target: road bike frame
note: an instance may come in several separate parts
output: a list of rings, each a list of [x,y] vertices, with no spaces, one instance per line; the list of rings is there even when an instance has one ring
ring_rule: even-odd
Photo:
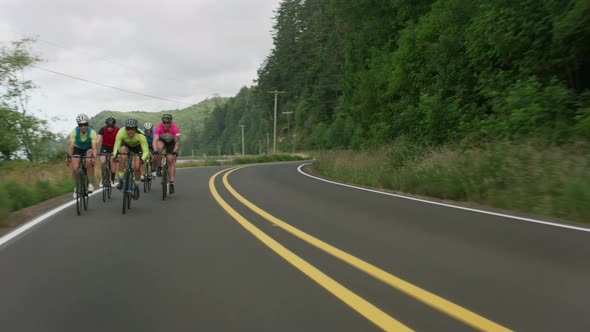
[[[106,158],[105,162],[102,166],[102,178],[101,180],[103,193],[102,198],[103,202],[106,202],[107,197],[110,200],[112,191],[111,178],[111,169],[110,165],[111,163],[110,159],[112,155],[111,153],[99,153],[99,156],[105,156]]]
[[[125,168],[124,174],[122,191],[123,197],[122,213],[125,214],[127,210],[131,208],[131,201],[134,194],[135,188],[135,180],[133,162],[135,157],[141,155],[133,152],[129,152],[127,153],[118,153],[121,155],[126,155],[128,156]]]
[[[79,166],[75,176],[76,188],[75,192],[76,194],[76,209],[77,215],[80,215],[82,208],[87,211],[89,201],[88,188],[88,178],[86,164],[86,158],[95,158],[82,155],[72,155],[71,158],[79,158],[80,160]]]

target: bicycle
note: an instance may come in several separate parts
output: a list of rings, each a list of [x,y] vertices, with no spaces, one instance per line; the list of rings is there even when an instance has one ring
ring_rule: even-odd
[[[122,213],[126,215],[126,210],[131,209],[131,202],[132,198],[138,200],[139,190],[135,183],[134,170],[133,165],[133,161],[134,157],[140,155],[140,154],[129,152],[127,153],[119,153],[119,155],[128,155],[127,161],[124,173],[122,192],[123,194],[123,198]]]
[[[175,153],[161,153],[162,157],[161,162],[161,174],[162,182],[161,180],[162,190],[162,199],[165,200],[169,192],[169,180],[170,176],[168,167],[167,156],[170,155],[175,155]]]
[[[77,215],[80,215],[82,209],[87,210],[89,202],[88,183],[88,178],[86,164],[85,159],[90,158],[95,158],[92,156],[73,155],[68,158],[79,158],[80,162],[75,178],[76,187],[75,191],[76,197],[76,209]]]
[[[105,156],[105,162],[102,168],[102,177],[101,181],[102,187],[102,194],[103,192],[102,198],[103,202],[106,202],[106,198],[111,199],[112,188],[111,179],[111,170],[110,163],[111,165],[110,159],[112,155],[111,153],[99,153],[100,156]]]
[[[143,187],[144,193],[146,193],[151,190],[152,174],[152,157],[151,152],[148,161],[146,161],[144,176],[143,180],[144,184]]]

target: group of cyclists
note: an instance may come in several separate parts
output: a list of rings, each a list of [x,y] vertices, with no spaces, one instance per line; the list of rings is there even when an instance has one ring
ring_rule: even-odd
[[[144,123],[143,128],[139,129],[137,118],[127,118],[124,123],[125,128],[118,128],[115,117],[109,116],[105,121],[105,125],[101,127],[98,133],[89,125],[89,117],[85,114],[79,114],[76,118],[77,125],[69,136],[69,144],[66,164],[72,166],[72,173],[74,180],[82,158],[72,158],[73,155],[86,156],[85,160],[89,182],[88,189],[89,194],[94,191],[94,157],[99,155],[98,150],[100,145],[100,156],[101,168],[106,162],[110,163],[111,174],[102,174],[103,178],[108,177],[110,181],[101,181],[100,185],[107,183],[121,190],[123,185],[123,178],[126,164],[130,151],[134,157],[133,164],[136,189],[143,178],[144,164],[149,161],[151,157],[153,176],[161,176],[161,158],[166,155],[170,177],[168,190],[170,194],[174,193],[174,185],[176,170],[175,164],[180,145],[180,131],[178,125],[172,121],[172,114],[164,114],[154,130],[154,123],[148,122]],[[135,199],[139,198],[139,189],[135,194]],[[110,155],[108,161],[106,155]],[[74,188],[74,198],[76,193]]]

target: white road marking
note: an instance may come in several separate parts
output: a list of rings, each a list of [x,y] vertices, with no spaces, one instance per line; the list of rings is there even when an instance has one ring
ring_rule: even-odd
[[[499,213],[453,205],[421,199],[380,191],[332,181],[318,177],[305,173],[302,169],[305,165],[309,165],[312,163],[307,163],[299,166],[298,171],[302,174],[311,178],[333,184],[375,193],[385,195],[431,204],[453,208],[474,212],[497,216],[529,222],[574,230],[576,230],[590,233],[590,228],[579,227],[534,219],[521,217]]]

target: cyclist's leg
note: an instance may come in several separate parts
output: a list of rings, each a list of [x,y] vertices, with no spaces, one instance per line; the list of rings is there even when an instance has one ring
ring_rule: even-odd
[[[157,176],[161,176],[161,166],[162,154],[164,150],[164,142],[161,140],[159,140],[156,144],[158,154],[154,156],[156,160],[155,163],[157,166]]]
[[[139,198],[140,176],[142,175],[141,171],[142,167],[141,160],[141,147],[136,147],[132,149],[132,151],[137,154],[134,156],[133,164],[134,172],[135,185],[134,190],[134,197],[136,200]]]
[[[117,174],[117,169],[118,165],[114,160],[114,155],[112,155],[113,151],[111,146],[111,150],[110,152],[111,154],[110,159],[111,181],[114,182]]]
[[[100,163],[101,171],[101,175],[100,186],[103,186],[107,184],[107,179],[110,175],[111,174],[107,174],[107,162],[109,162],[106,157],[105,155],[101,155],[99,159]],[[103,149],[99,152],[101,153],[105,153],[104,149]]]
[[[142,167],[140,159],[140,156],[135,155],[134,158],[133,164],[134,166],[134,176],[136,181],[139,181],[142,173]]]
[[[125,171],[125,167],[127,160],[129,156],[125,153],[128,153],[129,151],[128,147],[123,143],[121,146],[120,150],[121,154],[119,156],[119,172],[118,177],[119,182],[117,185],[117,189],[122,189],[124,173]]]
[[[90,157],[93,153],[92,149],[88,149],[85,153],[86,157],[87,157],[85,161],[86,163],[87,172],[88,178],[88,191],[93,193],[94,189],[93,183],[94,177],[94,161]]]
[[[72,176],[75,184],[76,185],[77,177],[77,172],[80,165],[80,161],[82,159],[76,157],[71,159],[72,172]],[[73,151],[73,155],[83,155],[84,151],[78,148],[79,147],[74,147]],[[76,186],[74,188],[74,198],[75,196],[76,190]]]
[[[140,176],[142,181],[144,178],[145,170],[146,166],[145,163],[140,163],[139,170]]]
[[[175,156],[170,154],[166,156],[168,165],[169,179],[169,191],[170,193],[174,193],[175,187],[174,189],[175,171],[176,169],[175,164],[176,158]],[[166,151],[167,153],[171,153],[175,150],[174,149],[175,142],[173,141],[166,144]]]

